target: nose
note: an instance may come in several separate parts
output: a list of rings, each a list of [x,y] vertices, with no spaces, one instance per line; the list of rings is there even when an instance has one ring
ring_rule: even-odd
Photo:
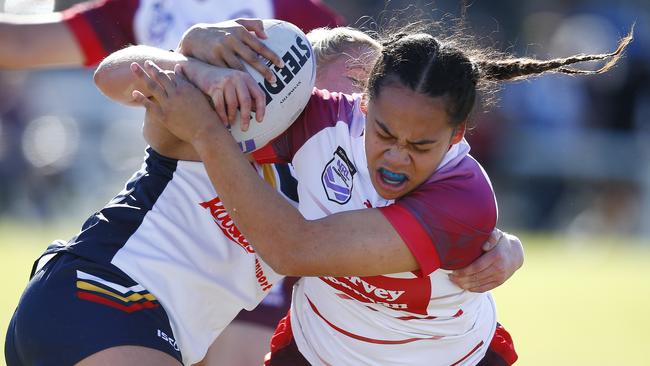
[[[392,146],[385,151],[384,155],[386,162],[393,166],[397,166],[408,165],[410,162],[410,156],[406,148],[398,144]]]

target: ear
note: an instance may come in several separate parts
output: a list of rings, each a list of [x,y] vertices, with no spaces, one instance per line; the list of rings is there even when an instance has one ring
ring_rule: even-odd
[[[368,99],[367,94],[363,93],[362,98],[360,104],[360,109],[364,115],[367,115],[367,105]]]
[[[467,126],[466,122],[463,122],[455,128],[455,131],[450,142],[450,146],[458,143],[463,139],[466,129],[466,125]]]

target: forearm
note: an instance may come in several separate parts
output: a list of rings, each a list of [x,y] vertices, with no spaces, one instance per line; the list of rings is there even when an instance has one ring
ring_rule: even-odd
[[[94,75],[94,81],[98,88],[108,97],[118,102],[131,105],[133,101],[132,94],[133,90],[143,90],[143,86],[139,80],[132,73],[130,66],[133,62],[143,65],[145,60],[152,60],[164,70],[173,70],[174,64],[182,64],[188,62],[188,58],[178,53],[147,46],[131,46],[111,54],[100,63]]]
[[[279,273],[290,275],[331,276],[361,275],[365,276],[416,270],[418,266],[413,255],[396,230],[378,209],[361,209],[333,214],[316,220],[307,220],[271,187],[263,182],[242,153],[227,129],[221,124],[218,115],[204,99],[204,95],[184,77],[184,73],[176,73],[173,79],[153,63],[146,63],[144,69],[136,65],[133,70],[135,75],[143,81],[151,98],[140,92],[134,94],[135,101],[146,108],[148,113],[155,118],[180,140],[190,143],[203,163],[210,179],[225,207],[240,230],[265,261]]]
[[[262,258],[278,273],[296,276],[338,276],[357,275],[366,276],[417,270],[419,266],[408,248],[382,214],[376,209],[355,210],[332,215],[316,220],[307,220],[271,187],[262,181],[223,126],[215,125],[211,131],[198,131],[193,143],[221,200],[240,230]]]
[[[0,68],[17,69],[28,69],[38,67],[65,66],[83,66],[84,56],[74,36],[63,21],[61,13],[52,13],[40,15],[20,15],[0,13]]]
[[[279,273],[295,275],[296,256],[305,259],[300,253],[312,245],[315,238],[308,233],[309,227],[307,220],[271,187],[262,181],[223,126],[214,126],[212,131],[202,131],[197,133],[197,138],[193,144],[205,166],[222,202],[239,228],[261,257]],[[305,237],[311,238],[311,243],[300,239]]]

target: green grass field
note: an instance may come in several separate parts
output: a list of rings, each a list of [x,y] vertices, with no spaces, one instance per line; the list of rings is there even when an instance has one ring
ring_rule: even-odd
[[[495,291],[500,321],[513,335],[520,358],[518,365],[650,365],[650,316],[650,245],[644,245],[639,241],[609,238],[591,239],[572,239],[553,237],[525,236],[526,260],[524,267],[506,284]],[[74,232],[75,226],[60,226],[36,228],[2,222],[0,226],[0,271],[1,285],[0,318],[1,338],[4,344],[5,329],[24,286],[33,260],[53,238],[69,238]]]

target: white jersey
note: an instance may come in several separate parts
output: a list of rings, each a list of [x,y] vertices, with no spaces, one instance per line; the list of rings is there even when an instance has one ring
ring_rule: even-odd
[[[263,161],[292,161],[298,181],[299,209],[307,219],[317,219],[337,212],[378,206],[407,244],[420,264],[420,271],[367,277],[305,277],[294,288],[291,312],[291,327],[299,350],[311,364],[322,365],[475,365],[485,354],[496,328],[496,310],[490,295],[467,292],[453,284],[448,277],[449,269],[459,268],[470,263],[481,254],[481,247],[496,224],[496,204],[489,180],[477,162],[467,155],[469,147],[465,141],[450,149],[438,169],[429,180],[398,202],[386,201],[374,190],[367,167],[363,135],[366,116],[359,110],[360,96],[353,97],[325,91],[315,91],[301,118],[271,146],[253,155]]]
[[[153,294],[166,311],[185,363],[192,364],[201,360],[216,337],[242,309],[252,310],[270,290],[273,284],[282,278],[261,260],[234,224],[217,195],[201,162],[180,161],[164,157],[149,149],[144,165],[130,180],[122,192],[86,222],[81,232],[67,244],[64,250],[96,262],[113,264]],[[280,167],[284,172],[269,165],[257,170],[281,192],[289,174],[288,166]]]

